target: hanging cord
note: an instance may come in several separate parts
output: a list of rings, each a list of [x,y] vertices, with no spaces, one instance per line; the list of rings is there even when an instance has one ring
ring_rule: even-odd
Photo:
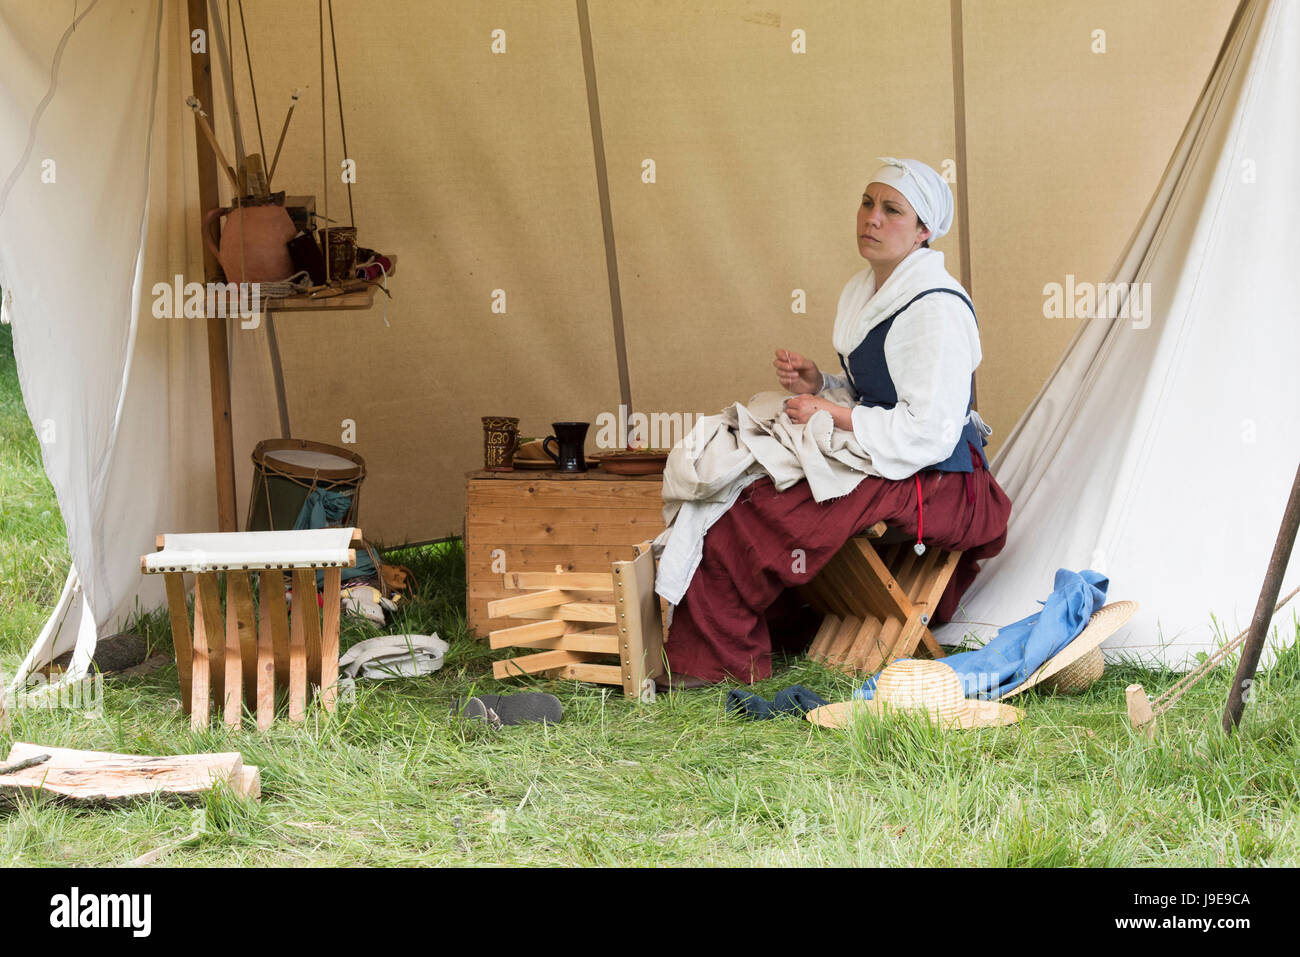
[[[265,170],[266,155],[254,78],[245,20],[242,0],[238,0],[238,6],[241,22],[241,30],[246,57],[250,84],[254,106],[256,124],[258,133],[259,145],[263,159],[263,166]],[[268,191],[269,189],[269,175],[268,177]]]
[[[324,0],[318,0],[318,15],[320,54],[319,60],[322,103],[321,110],[321,131],[322,157],[324,234],[322,245],[326,264],[326,285],[332,285],[332,271],[330,267],[329,228],[330,219],[328,215],[328,191],[329,179],[327,155],[326,116],[324,29]]]
[[[330,36],[334,67],[342,143],[345,161],[350,157],[347,145],[343,107],[341,95],[341,85],[337,54],[337,49],[332,6],[332,0],[328,0],[330,27]],[[349,208],[349,225],[355,228],[351,185],[351,181],[346,182]]]
[[[923,515],[922,488],[920,474],[919,472],[914,475],[916,485],[917,495],[918,527],[916,544],[913,547],[914,552],[919,556],[924,554],[926,547],[922,542],[923,526]]]
[[[1248,628],[1222,647],[1213,655],[1207,658],[1195,669],[1189,672],[1153,701],[1153,717],[1158,717],[1167,711],[1211,670],[1219,664],[1242,645],[1249,632]],[[1300,591],[1300,586],[1278,602],[1273,609],[1274,615]]]

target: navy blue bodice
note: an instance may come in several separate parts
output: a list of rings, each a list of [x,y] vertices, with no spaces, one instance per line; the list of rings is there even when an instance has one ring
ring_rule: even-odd
[[[967,297],[956,290],[945,288],[932,288],[918,294],[872,329],[847,358],[843,354],[839,357],[857,403],[870,407],[894,408],[899,398],[885,358],[885,342],[893,323],[900,314],[918,300],[933,293],[947,293],[958,296],[974,313],[973,306]],[[953,451],[945,460],[929,467],[934,470],[956,472],[972,472],[976,456],[984,469],[988,466],[983,450],[986,440],[978,426],[968,419],[964,424]],[[968,400],[968,413],[973,403]]]

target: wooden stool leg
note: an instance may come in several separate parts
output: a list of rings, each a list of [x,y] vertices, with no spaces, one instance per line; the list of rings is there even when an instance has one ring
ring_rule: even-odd
[[[257,700],[257,636],[250,575],[248,571],[227,571],[227,632],[229,636],[232,621],[234,625],[240,670],[235,675],[242,692],[241,699],[249,702],[250,709]],[[230,703],[236,699],[231,695],[226,712],[226,724],[238,726],[242,717],[242,700],[237,708]],[[231,674],[231,666],[228,658],[227,673]]]
[[[296,570],[293,577],[292,609],[289,646],[289,721],[300,722],[305,718],[307,675],[305,633],[305,619],[315,612],[315,598],[314,575],[310,588],[310,597],[300,586]],[[309,598],[312,606],[309,611],[307,605]]]
[[[326,711],[331,712],[335,710],[338,692],[338,670],[341,594],[341,569],[336,566],[324,569],[324,579],[320,673],[321,703]]]
[[[193,705],[191,713],[191,725],[195,730],[206,728],[210,720],[209,709],[211,701],[224,702],[224,636],[220,602],[215,573],[203,572],[196,575],[195,643],[192,664],[192,687]]]
[[[299,592],[304,596],[304,609],[302,620],[305,649],[306,679],[309,688],[319,689],[321,685],[321,621],[319,611],[315,569],[308,568],[293,570],[295,618],[297,616]]]
[[[183,713],[190,714],[192,709],[192,674],[193,640],[191,633],[183,573],[176,572],[164,574],[171,628],[176,655]]]
[[[257,704],[257,729],[264,732],[276,719],[276,648],[272,626],[273,602],[269,594],[279,589],[279,614],[285,614],[285,594],[278,576],[264,570],[257,575],[257,672],[255,693]],[[289,622],[283,625],[286,643],[289,638]]]
[[[277,687],[288,689],[290,681],[289,660],[290,634],[288,612],[285,597],[285,580],[283,571],[279,569],[269,569],[260,572],[260,591],[263,613],[270,621],[275,681]]]
[[[233,586],[231,581],[232,573],[227,573],[227,601],[224,626],[225,640],[224,683],[223,696],[218,699],[226,725],[238,727],[241,721],[243,697],[242,692],[243,680],[241,647],[238,616],[230,591]]]

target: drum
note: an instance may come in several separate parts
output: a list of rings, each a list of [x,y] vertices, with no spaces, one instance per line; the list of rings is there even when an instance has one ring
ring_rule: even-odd
[[[360,455],[352,451],[322,443],[298,439],[268,439],[258,443],[252,454],[254,469],[246,531],[292,530],[309,494],[316,488],[349,495],[352,504],[338,526],[356,526],[361,484],[365,476],[365,461]]]

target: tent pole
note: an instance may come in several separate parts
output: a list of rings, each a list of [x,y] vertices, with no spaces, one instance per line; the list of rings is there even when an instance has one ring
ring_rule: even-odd
[[[956,219],[961,260],[961,281],[968,295],[974,300],[970,240],[965,91],[964,42],[964,24],[962,0],[950,0],[950,29],[953,84],[953,97],[957,175],[956,188]],[[976,377],[972,372],[971,383],[971,406],[978,406]]]
[[[209,317],[206,321],[218,511],[218,531],[237,531],[229,359],[225,319]],[[187,0],[190,32],[201,29],[206,40],[204,53],[191,53],[192,93],[203,103],[212,103],[212,82],[210,56],[206,51],[211,42],[204,0]],[[198,169],[200,221],[207,211],[220,205],[216,161],[208,151],[196,149]],[[219,262],[204,242],[200,244],[203,249],[205,278],[207,282],[221,281],[223,276]],[[198,125],[200,121],[196,113],[196,144],[203,134]]]
[[[1230,733],[1239,725],[1248,695],[1247,691],[1252,685],[1284,575],[1300,526],[1300,468],[1298,468],[1265,577],[1254,616],[1222,718],[1222,725],[1225,731]]]
[[[613,327],[613,337],[620,392],[620,401],[626,408],[629,421],[632,414],[632,403],[629,366],[624,323],[606,158],[595,71],[593,46],[587,0],[576,0],[579,35],[587,94],[599,204],[601,213]]]

